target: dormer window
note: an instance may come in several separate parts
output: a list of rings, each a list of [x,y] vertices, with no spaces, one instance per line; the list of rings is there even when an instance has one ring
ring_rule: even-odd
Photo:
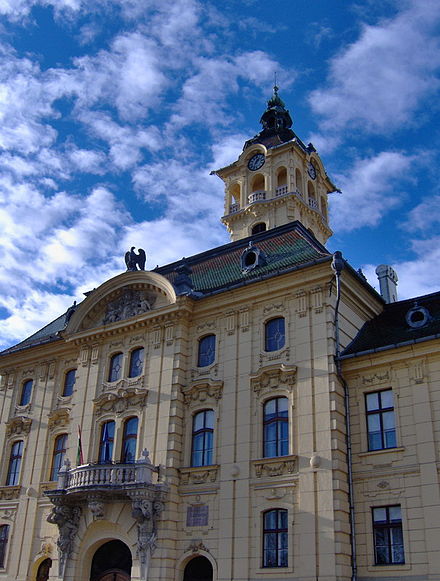
[[[241,269],[244,274],[257,267],[263,266],[267,264],[266,256],[262,250],[256,246],[253,245],[252,240],[241,256]]]

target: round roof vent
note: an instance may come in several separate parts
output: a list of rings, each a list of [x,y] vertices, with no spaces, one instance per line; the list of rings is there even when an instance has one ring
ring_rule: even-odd
[[[406,321],[409,326],[413,328],[418,328],[422,327],[427,324],[430,319],[430,315],[428,310],[424,307],[419,306],[417,303],[406,313]]]

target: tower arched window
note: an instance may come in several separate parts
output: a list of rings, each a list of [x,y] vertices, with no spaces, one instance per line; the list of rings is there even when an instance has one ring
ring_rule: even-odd
[[[256,174],[252,180],[251,186],[252,192],[263,191],[265,190],[265,182],[264,175],[262,174]]]
[[[28,404],[31,400],[33,384],[33,379],[32,381],[31,379],[24,382],[22,388],[19,405],[23,406]]]
[[[203,337],[199,340],[198,347],[198,367],[205,367],[210,365],[214,362],[215,358],[215,346],[216,338],[214,334],[210,334]]]
[[[122,373],[123,353],[116,353],[111,357],[110,361],[109,370],[108,381],[111,382],[117,381],[121,377]]]
[[[213,462],[213,450],[214,428],[214,410],[204,410],[195,414],[193,418],[192,439],[191,466],[195,467],[211,465]]]
[[[273,509],[263,513],[263,567],[288,567],[288,511],[284,509]]]
[[[284,456],[289,454],[289,434],[288,399],[285,397],[276,397],[265,402],[263,416],[263,456],[267,458],[274,457]]]
[[[131,352],[130,358],[129,373],[129,378],[137,377],[142,374],[144,361],[144,347],[139,348],[135,349]]]
[[[300,170],[301,169],[296,168],[295,173],[295,183],[296,191],[300,193],[301,195],[303,192],[303,183],[302,174]]]
[[[261,232],[265,232],[267,230],[266,223],[262,222],[259,222],[252,227],[252,236]]]
[[[318,205],[316,199],[315,189],[312,183],[309,180],[307,188],[308,196],[308,203],[310,207],[316,210],[318,210]]]
[[[131,463],[135,462],[136,456],[137,437],[138,429],[138,417],[132,417],[127,419],[124,423],[124,427],[122,447],[122,456],[121,461],[124,463]]]
[[[20,440],[13,443],[11,449],[9,461],[8,470],[6,481],[6,486],[14,486],[18,484],[20,473],[21,464],[23,452],[24,442]]]
[[[76,369],[71,369],[73,370],[69,370],[65,375],[64,380],[63,392],[62,395],[66,397],[72,395],[74,387],[76,380]]]
[[[66,452],[67,438],[67,434],[59,434],[55,440],[53,452],[51,474],[50,481],[58,481],[58,474],[60,469],[63,465],[64,460]]]
[[[265,323],[265,351],[269,352],[278,350],[282,348],[285,344],[285,319],[281,317],[271,319]]]
[[[103,464],[111,463],[113,458],[114,435],[115,433],[115,422],[111,420],[103,423],[101,429],[99,452],[99,456],[98,461]]]

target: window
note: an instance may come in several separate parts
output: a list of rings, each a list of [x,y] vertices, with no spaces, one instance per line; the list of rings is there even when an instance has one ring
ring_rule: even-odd
[[[62,395],[66,397],[72,395],[76,379],[76,369],[73,369],[68,371],[65,375],[63,391]]]
[[[9,461],[8,472],[6,482],[6,486],[12,486],[17,485],[19,478],[23,449],[23,441],[17,441],[12,445],[10,457]]]
[[[123,353],[117,353],[111,357],[109,371],[108,382],[112,382],[116,381],[121,378],[122,366]]]
[[[124,426],[123,438],[122,451],[122,456],[121,461],[124,463],[131,463],[135,462],[136,454],[137,435],[138,425],[138,417],[131,417],[125,421]]]
[[[115,427],[115,421],[107,421],[102,425],[99,452],[99,462],[104,464],[112,462],[113,454],[113,450]]]
[[[144,348],[140,347],[132,351],[130,359],[129,374],[130,378],[134,377],[138,377],[142,373],[143,369],[144,355]]]
[[[192,442],[192,450],[191,465],[192,467],[212,465],[213,461],[213,445],[214,423],[214,410],[205,410],[195,414],[193,419]]]
[[[5,564],[6,553],[9,534],[9,525],[1,525],[0,528],[0,568],[4,568]]]
[[[285,319],[282,317],[278,317],[270,320],[266,322],[265,327],[265,351],[275,351],[281,349],[285,344]]]
[[[199,340],[198,353],[198,366],[203,367],[207,366],[213,363],[215,358],[215,335],[211,334],[204,337]]]
[[[252,234],[255,235],[261,232],[263,232],[267,230],[266,223],[262,222],[255,224],[252,228]]]
[[[374,537],[375,559],[375,565],[401,564],[405,563],[402,529],[401,510],[400,505],[372,508]]]
[[[288,422],[288,399],[285,397],[279,397],[268,400],[264,405],[263,430],[263,457],[275,457],[288,455],[289,451]]]
[[[288,530],[287,517],[288,511],[281,509],[275,509],[263,513],[263,567],[286,567],[288,564]]]
[[[391,389],[383,391],[370,393],[366,394],[367,429],[368,433],[368,449],[371,451],[396,447],[396,436],[393,399],[393,393]]]
[[[28,380],[24,382],[22,389],[19,405],[23,406],[28,404],[30,401],[32,393],[33,382],[32,380]]]
[[[53,481],[57,481],[59,471],[63,464],[66,452],[67,434],[60,434],[55,440],[53,454],[51,473],[50,480]]]

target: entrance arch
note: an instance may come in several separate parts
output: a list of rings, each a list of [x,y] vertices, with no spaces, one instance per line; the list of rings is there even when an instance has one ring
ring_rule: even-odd
[[[50,569],[52,564],[52,560],[50,558],[46,558],[45,560],[41,562],[38,568],[37,574],[36,577],[36,581],[48,581],[49,577]]]
[[[130,581],[131,577],[132,558],[131,553],[126,544],[119,540],[111,540],[100,546],[96,551],[93,557],[92,562],[90,576],[90,581]]]
[[[197,556],[190,560],[186,565],[184,570],[183,581],[213,581],[213,568],[211,563],[206,557],[202,556]]]

